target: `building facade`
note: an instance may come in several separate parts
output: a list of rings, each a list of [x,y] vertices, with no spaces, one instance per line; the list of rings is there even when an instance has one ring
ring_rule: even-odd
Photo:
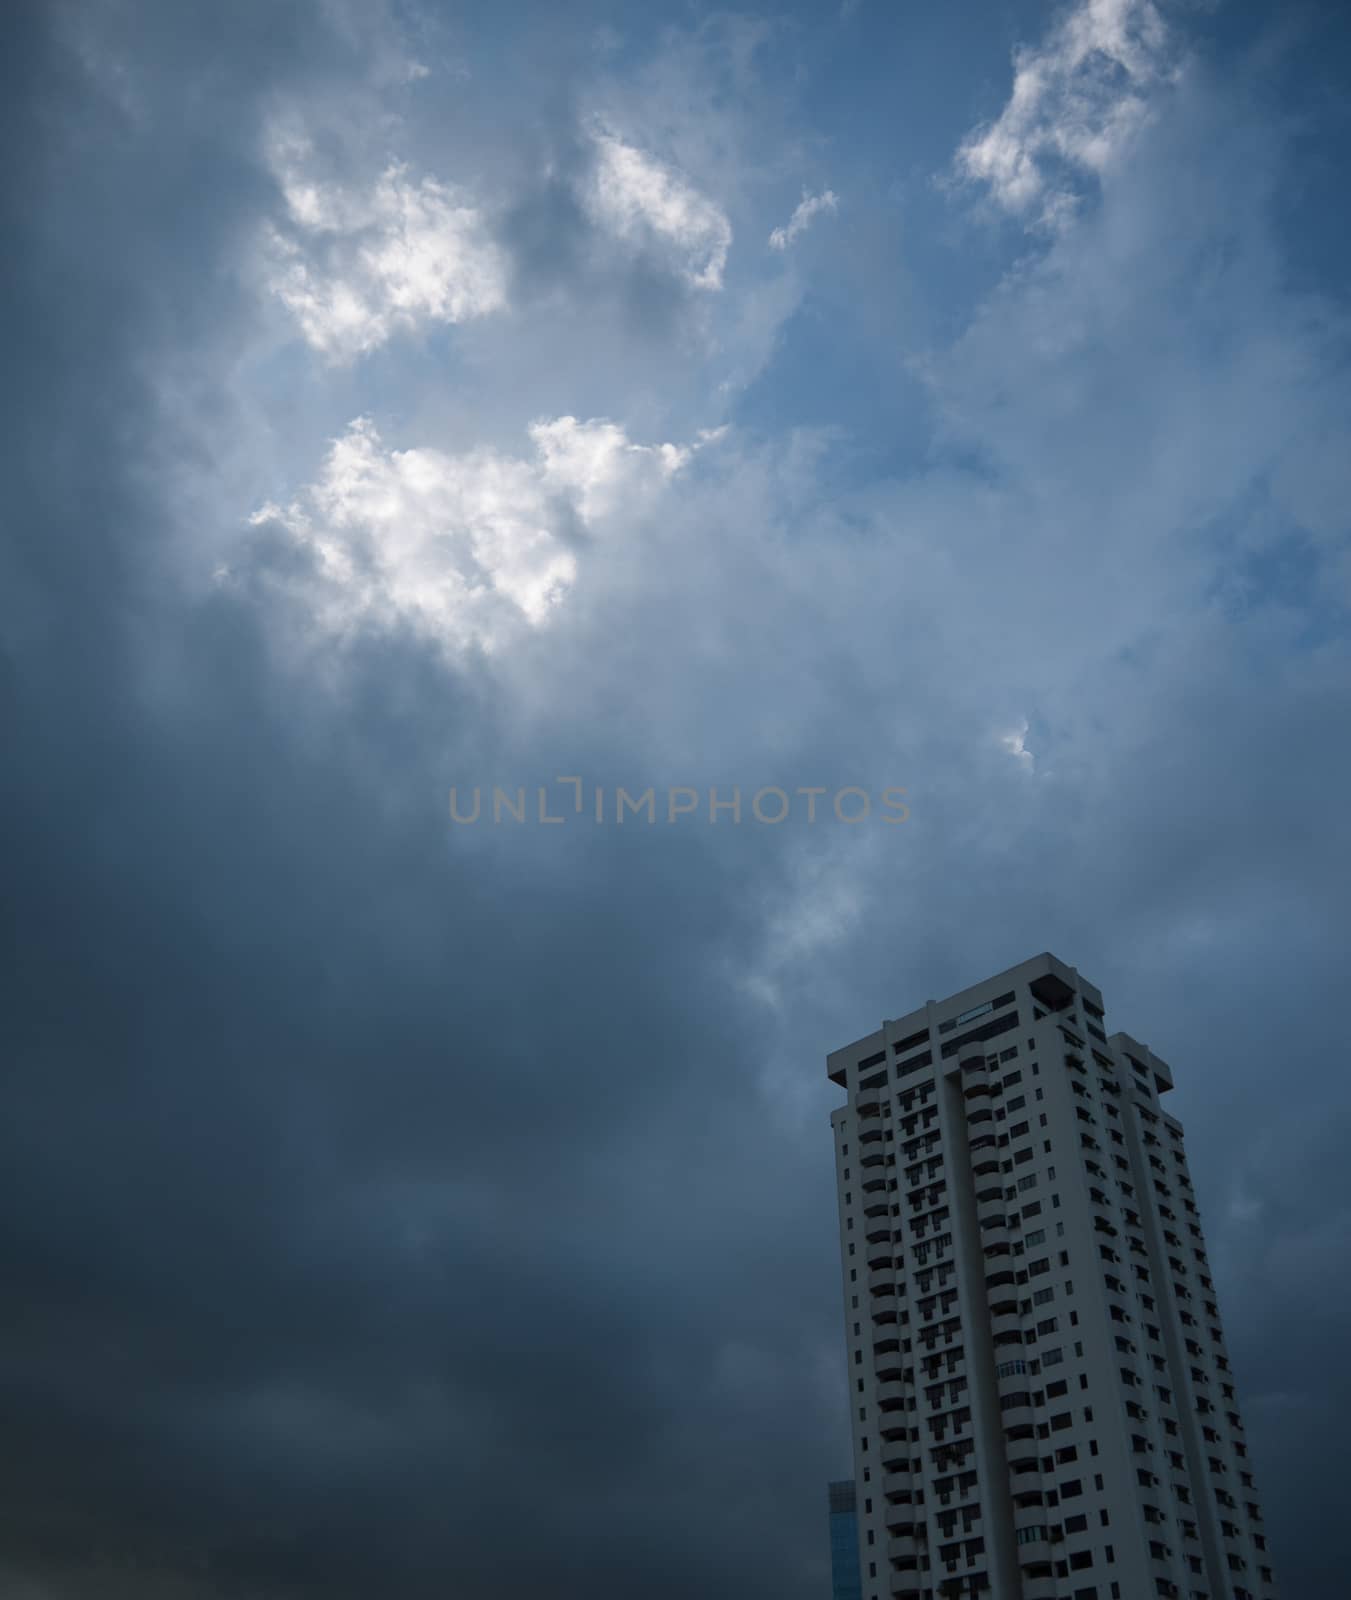
[[[832,1582],[832,1600],[862,1600],[856,1491],[854,1479],[831,1482],[828,1487],[829,1528]]]
[[[1107,1033],[1102,994],[1072,968],[1048,953],[909,1015],[828,1056],[827,1074],[848,1096],[833,1116],[863,1600],[941,1600],[970,1594],[1000,1600],[1273,1600],[1277,1595],[1180,1126],[1158,1103],[1173,1084],[1169,1065],[1125,1032]]]

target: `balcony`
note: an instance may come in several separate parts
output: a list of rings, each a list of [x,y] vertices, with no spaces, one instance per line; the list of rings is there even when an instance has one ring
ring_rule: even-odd
[[[1016,1341],[1020,1344],[1023,1340],[1023,1330],[1021,1316],[1015,1311],[997,1314],[991,1318],[991,1334],[996,1343]]]
[[[1006,1396],[1026,1391],[1029,1386],[1029,1361],[1020,1359],[1010,1360],[1006,1358],[1004,1365],[1016,1369],[1006,1372],[996,1371],[996,1391],[1001,1400]]]
[[[890,1537],[887,1542],[887,1554],[892,1563],[903,1570],[917,1566],[919,1548],[917,1540],[911,1534]]]
[[[1016,1438],[1027,1437],[1035,1425],[1035,1417],[1033,1408],[1030,1402],[1001,1410],[1001,1421],[1007,1435]]]
[[[874,1295],[886,1294],[893,1295],[897,1292],[893,1267],[886,1267],[869,1271],[867,1281],[869,1292]]]
[[[877,1401],[880,1409],[885,1413],[904,1407],[908,1397],[906,1384],[900,1378],[878,1383],[877,1392]]]

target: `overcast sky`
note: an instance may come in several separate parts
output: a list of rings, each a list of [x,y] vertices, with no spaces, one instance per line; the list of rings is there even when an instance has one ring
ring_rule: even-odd
[[[1047,948],[1103,988],[1109,1018],[1172,1063],[1279,1579],[1297,1600],[1345,1594],[1351,1115],[1344,1034],[1351,843],[1351,342],[1346,191],[1351,26],[1341,5],[844,1],[743,11],[619,4],[404,5],[384,0],[12,4],[3,67],[6,506],[0,553],[0,788],[5,916],[0,1194],[0,1587],[8,1600],[813,1599],[829,1592],[825,1483],[850,1467],[826,1051]],[[491,819],[492,786],[526,789],[526,822]],[[782,788],[788,820],[759,822],[750,799]],[[861,789],[871,815],[841,823],[832,795]],[[656,821],[609,807],[652,787]],[[906,821],[885,821],[884,789],[905,788]]]

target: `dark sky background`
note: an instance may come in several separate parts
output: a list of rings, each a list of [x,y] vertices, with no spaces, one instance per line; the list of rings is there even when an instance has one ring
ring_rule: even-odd
[[[984,4],[982,20],[876,1],[771,10],[91,2],[10,7],[3,84],[6,500],[0,546],[0,810],[6,942],[0,1071],[0,1592],[9,1600],[677,1596],[803,1600],[829,1592],[824,1482],[849,1470],[826,1050],[1047,948],[1104,988],[1109,1018],[1172,1062],[1279,1580],[1297,1600],[1344,1595],[1351,1102],[1339,1008],[1347,991],[1351,762],[1347,20],[1342,8]],[[666,824],[452,825],[448,789],[546,784],[563,773],[594,787],[906,786],[907,823]]]

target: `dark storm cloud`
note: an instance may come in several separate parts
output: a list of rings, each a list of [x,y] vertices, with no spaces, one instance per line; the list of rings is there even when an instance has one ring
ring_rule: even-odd
[[[15,1582],[47,1593],[437,1593],[614,1592],[731,1592],[750,1579],[773,1507],[741,1500],[759,1451],[796,1433],[788,1372],[752,1432],[708,1382],[720,1341],[784,1337],[753,1308],[710,1316],[707,1307],[783,1261],[757,1266],[747,1231],[764,1227],[765,1203],[740,1209],[729,1154],[755,1104],[737,1069],[756,1049],[717,969],[746,883],[708,869],[693,841],[621,857],[598,837],[561,869],[555,853],[457,849],[446,828],[438,746],[476,761],[493,746],[492,705],[396,640],[360,661],[342,702],[270,676],[261,618],[231,598],[185,607],[157,581],[160,548],[177,534],[133,471],[148,433],[172,456],[175,425],[139,378],[162,346],[206,342],[237,310],[209,264],[264,190],[248,141],[220,137],[289,70],[307,21],[282,15],[258,41],[251,11],[239,32],[151,45],[163,68],[133,86],[154,136],[106,100],[51,35],[36,25],[22,87],[44,138],[12,195],[42,249],[8,268],[26,385],[11,434],[13,530],[6,607],[4,830],[9,845],[3,1271],[9,1315],[0,1356],[6,1450],[4,1534]],[[823,1259],[829,1214],[785,1206],[808,1251]],[[743,1181],[773,1192],[775,1154],[751,1155]],[[812,1508],[823,1462],[809,1461],[788,1480]],[[833,1339],[833,1302],[812,1307],[811,1328]],[[392,817],[381,808],[390,785],[419,798]],[[705,1150],[704,1166],[670,1159],[675,1148]],[[713,1426],[681,1432],[689,1407]]]

